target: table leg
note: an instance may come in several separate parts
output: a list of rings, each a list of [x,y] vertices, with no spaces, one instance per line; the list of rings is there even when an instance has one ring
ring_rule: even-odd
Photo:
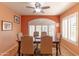
[[[56,56],[58,56],[58,43],[56,43]]]

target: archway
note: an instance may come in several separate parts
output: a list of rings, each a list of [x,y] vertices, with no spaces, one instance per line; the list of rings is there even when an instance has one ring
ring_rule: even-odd
[[[41,37],[41,32],[46,32],[47,34],[48,35],[54,38],[52,39],[55,39],[55,34],[56,30],[55,32],[56,28],[56,22],[51,20],[52,19],[42,18],[37,18],[39,19],[34,19],[31,21],[29,21],[28,26],[29,24],[28,28],[29,26],[29,35],[32,36],[33,36],[34,32],[37,31],[39,32],[39,36]]]

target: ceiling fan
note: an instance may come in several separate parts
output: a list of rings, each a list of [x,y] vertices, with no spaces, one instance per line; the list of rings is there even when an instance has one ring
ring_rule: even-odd
[[[43,9],[44,10],[45,9],[49,9],[51,7],[49,6],[43,6],[43,8],[39,2],[36,2],[35,5],[35,7],[27,6],[25,7],[28,8],[34,9],[33,13],[40,12],[44,13]]]

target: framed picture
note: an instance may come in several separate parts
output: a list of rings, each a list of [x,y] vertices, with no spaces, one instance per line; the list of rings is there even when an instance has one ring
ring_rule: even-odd
[[[12,30],[12,23],[8,21],[2,21],[2,30],[4,31],[8,31]]]
[[[15,14],[14,18],[14,22],[18,24],[20,23],[20,16],[16,16]]]

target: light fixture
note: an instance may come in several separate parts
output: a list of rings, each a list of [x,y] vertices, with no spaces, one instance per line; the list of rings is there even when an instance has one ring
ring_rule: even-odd
[[[35,8],[35,12],[41,12],[41,8]]]
[[[30,6],[25,6],[28,8],[34,9],[33,13],[37,12],[36,13],[42,12],[40,13],[44,13],[43,10],[46,9],[50,8],[50,6],[41,6],[41,3],[37,2],[35,2],[35,6],[34,7]]]

